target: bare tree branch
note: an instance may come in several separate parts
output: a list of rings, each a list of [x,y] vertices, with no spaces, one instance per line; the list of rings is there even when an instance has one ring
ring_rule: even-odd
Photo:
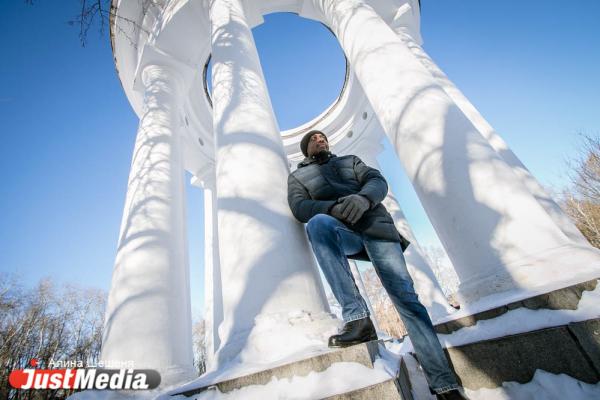
[[[113,20],[114,32],[123,35],[131,45],[135,46],[136,40],[135,33],[140,32],[149,33],[142,25],[135,20],[117,14],[117,10],[112,4],[112,0],[79,0],[80,5],[78,13],[66,22],[72,26],[78,27],[79,31],[78,35],[82,46],[84,47],[88,41],[90,30],[95,27],[98,31],[99,35],[103,36],[105,32],[110,31],[110,25]],[[160,0],[128,0],[130,1],[139,1],[144,15],[153,7],[159,5]],[[24,0],[25,4],[30,5],[35,5],[35,0]]]
[[[38,359],[42,366],[47,366],[50,360],[80,360],[85,363],[98,361],[104,313],[106,294],[98,290],[86,290],[73,287],[58,288],[49,280],[43,280],[33,289],[23,290],[19,281],[0,274],[0,398],[15,399],[31,399],[38,400],[52,398],[62,398],[71,393],[58,393],[63,389],[57,390],[21,391],[10,388],[7,377],[13,370],[25,368],[33,357]]]
[[[580,141],[577,156],[567,162],[569,169],[570,187],[562,191],[559,203],[564,210],[571,218],[582,233],[593,246],[600,248],[600,137],[580,134]]]

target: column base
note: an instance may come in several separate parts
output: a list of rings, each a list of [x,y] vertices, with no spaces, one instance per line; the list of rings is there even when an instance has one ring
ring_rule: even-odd
[[[462,310],[454,315],[446,318],[444,322],[434,324],[437,334],[451,334],[461,329],[475,326],[478,322],[483,321],[492,320],[511,311],[519,309],[536,310],[547,310],[554,311],[558,310],[569,311],[574,311],[580,308],[580,302],[585,292],[592,292],[598,294],[596,290],[598,286],[598,279],[594,279],[537,296],[518,301],[507,303],[501,306],[484,311],[465,316]],[[529,321],[524,320],[520,327],[526,331]],[[494,329],[488,323],[488,331]],[[519,328],[519,332],[509,332],[512,333],[520,333],[524,331]]]
[[[340,322],[334,315],[326,312],[313,312],[302,310],[296,311],[264,314],[259,314],[254,320],[254,325],[246,330],[237,332],[228,338],[223,340],[223,345],[216,353],[214,357],[215,370],[235,369],[238,364],[243,365],[247,368],[263,368],[267,365],[300,355],[312,348],[326,346],[328,337],[337,332]]]
[[[518,260],[500,268],[494,273],[483,273],[461,283],[456,295],[463,308],[467,308],[475,313],[556,290],[600,277],[600,251],[590,246],[584,246],[576,244],[569,244]]]
[[[171,366],[159,370],[161,377],[161,382],[160,387],[166,387],[184,383],[195,379],[199,376],[197,371],[193,367],[175,366]]]

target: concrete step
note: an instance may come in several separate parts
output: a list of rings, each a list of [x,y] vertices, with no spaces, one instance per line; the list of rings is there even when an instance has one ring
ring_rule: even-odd
[[[395,379],[391,379],[386,381],[373,385],[353,391],[328,397],[322,400],[414,400],[403,396],[398,381]]]
[[[279,379],[290,378],[294,376],[305,376],[312,372],[323,372],[334,363],[345,362],[353,362],[361,364],[369,368],[374,368],[374,360],[379,354],[379,345],[382,341],[373,341],[340,349],[331,350],[318,355],[247,375],[226,380],[203,387],[176,393],[172,395],[183,395],[187,397],[200,393],[208,389],[216,387],[222,394],[251,385],[264,385],[270,382],[273,377]],[[379,399],[400,399],[396,385],[393,379],[389,382],[385,382],[355,391],[357,396],[363,396],[359,392],[366,389],[365,396],[369,393],[382,393],[393,388],[390,397],[373,397],[332,397],[336,398],[355,398],[360,399],[364,398]]]
[[[446,353],[459,379],[464,387],[474,390],[501,386],[503,382],[513,381],[521,383],[530,382],[537,369],[556,374],[565,374],[585,383],[594,384],[600,382],[600,318],[549,328],[483,341],[446,349]]]
[[[494,389],[506,382],[517,382],[523,384],[531,381],[538,369],[555,374],[565,374],[584,383],[593,384],[600,382],[600,319],[592,319],[548,328],[447,348],[445,352],[461,386],[471,390],[478,390],[483,388]],[[402,388],[410,389],[415,400],[427,399],[428,395],[422,383],[416,385],[422,388],[415,390],[415,378],[424,382],[424,374],[414,358],[404,356],[401,365],[398,379]]]
[[[425,375],[421,367],[416,358],[409,354],[407,354],[402,356],[398,373],[398,386],[404,400],[436,400],[435,396],[431,394]]]

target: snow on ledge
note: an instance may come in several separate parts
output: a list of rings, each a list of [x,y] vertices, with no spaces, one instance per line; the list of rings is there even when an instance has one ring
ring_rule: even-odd
[[[189,399],[202,400],[259,399],[263,400],[274,399],[317,399],[351,391],[383,382],[391,378],[382,361],[377,359],[374,370],[361,364],[352,362],[341,362],[333,364],[323,372],[318,373],[312,372],[305,376],[296,376],[289,378],[278,379],[274,377],[268,384],[247,386],[227,393],[222,393],[217,390],[210,390],[189,398],[181,396],[172,398],[178,400]]]
[[[596,399],[600,398],[600,382],[594,385],[585,383],[577,380],[567,375],[563,374],[556,375],[542,370],[536,370],[533,380],[525,384],[520,384],[516,382],[506,382],[500,387],[493,389],[465,390],[468,397],[473,400],[533,400],[537,399],[554,400],[583,400]]]
[[[462,328],[450,334],[439,334],[438,338],[444,347],[458,346],[470,343],[547,328],[559,326],[591,319],[600,318],[600,284],[592,291],[583,291],[577,310],[555,310],[543,309],[533,310],[525,308],[514,309],[493,319],[478,321],[475,325]]]

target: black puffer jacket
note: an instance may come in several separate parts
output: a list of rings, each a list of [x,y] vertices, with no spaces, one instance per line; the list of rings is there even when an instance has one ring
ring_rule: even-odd
[[[368,198],[372,205],[370,209],[366,211],[356,224],[347,226],[352,230],[362,233],[368,237],[376,239],[401,242],[403,250],[410,244],[395,228],[392,217],[381,202],[386,196],[388,189],[387,183],[379,171],[364,164],[357,156],[351,155],[338,157],[329,154],[318,159],[307,158],[298,165],[298,169],[291,173],[288,178],[288,202],[294,216],[301,222],[306,223],[309,219],[318,214],[328,214],[335,203],[341,197],[353,194],[359,194]]]

